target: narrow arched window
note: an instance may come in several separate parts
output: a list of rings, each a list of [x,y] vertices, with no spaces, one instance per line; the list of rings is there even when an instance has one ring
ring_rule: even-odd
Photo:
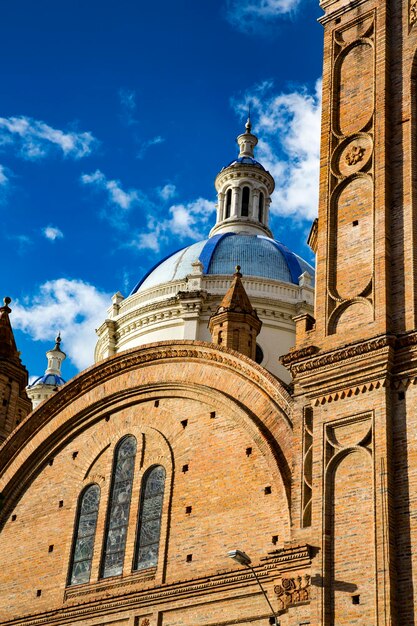
[[[117,446],[114,459],[112,481],[104,542],[104,550],[102,564],[102,577],[108,577],[122,574],[123,568],[127,532],[129,517],[136,450],[136,439],[132,436],[127,436]]]
[[[263,222],[264,202],[264,195],[261,191],[259,198],[259,202],[258,219],[261,222]]]
[[[233,332],[233,349],[235,350],[239,350],[239,331],[238,329],[234,329]]]
[[[81,493],[79,501],[73,543],[69,580],[69,585],[88,583],[90,579],[91,566],[92,562],[96,529],[100,497],[100,487],[96,484],[92,484]]]
[[[241,216],[245,216],[244,217],[249,215],[249,205],[250,191],[249,187],[244,187],[242,191],[241,212]]]
[[[232,193],[232,191],[230,188],[227,192],[226,196],[226,200],[225,219],[226,219],[230,217],[231,213]]]
[[[145,473],[142,483],[140,507],[134,565],[134,571],[157,566],[160,540],[162,510],[166,475],[165,470],[162,466],[154,466]]]

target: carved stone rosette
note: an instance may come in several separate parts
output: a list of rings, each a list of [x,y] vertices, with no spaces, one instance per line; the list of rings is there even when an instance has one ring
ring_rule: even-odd
[[[310,593],[311,579],[310,575],[299,576],[292,578],[282,578],[281,583],[274,588],[274,591],[277,597],[279,605],[278,608],[279,611],[288,609],[291,606],[300,602],[306,602],[310,601]]]

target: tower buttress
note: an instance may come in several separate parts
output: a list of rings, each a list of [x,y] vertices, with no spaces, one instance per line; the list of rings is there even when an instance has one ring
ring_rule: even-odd
[[[402,222],[408,210],[405,196],[393,212],[392,198],[405,187],[400,175],[403,158],[399,138],[407,121],[399,113],[412,94],[399,88],[403,76],[411,76],[411,66],[404,71],[400,57],[410,30],[404,27],[408,1],[370,0],[322,0],[324,37],[323,94],[322,112],[319,214],[308,239],[316,255],[316,297],[314,318],[306,314],[296,317],[296,347],[280,361],[292,372],[294,388],[294,485],[302,486],[291,495],[295,538],[317,545],[320,555],[313,566],[321,579],[311,607],[317,625],[332,626],[343,623],[382,624],[410,623],[412,613],[397,621],[396,595],[407,598],[407,586],[400,579],[416,580],[417,563],[400,557],[409,547],[405,545],[396,553],[398,510],[407,505],[395,476],[397,466],[402,464],[401,480],[407,473],[407,452],[402,451],[404,436],[397,435],[400,445],[395,451],[395,429],[403,428],[404,409],[394,388],[410,375],[402,368],[409,356],[399,350],[394,333],[406,331],[406,310],[411,308],[404,296],[404,250],[406,238]],[[417,418],[408,413],[409,432],[415,432]],[[409,455],[417,455],[417,446],[409,440]],[[392,72],[392,63],[398,63],[398,72]],[[408,262],[411,270],[413,249]]]
[[[210,317],[209,324],[209,329],[212,336],[213,343],[233,349],[255,360],[256,352],[256,338],[260,331],[262,323],[259,319],[255,310],[252,306],[245,290],[241,279],[240,266],[237,266],[232,283],[229,289],[226,293],[216,312]]]
[[[0,308],[0,445],[20,422],[28,415],[31,410],[31,403],[27,396],[25,389],[28,382],[28,373],[26,369],[22,364],[16,345],[9,317],[11,310],[9,306],[11,300],[7,296],[4,300],[4,306]]]

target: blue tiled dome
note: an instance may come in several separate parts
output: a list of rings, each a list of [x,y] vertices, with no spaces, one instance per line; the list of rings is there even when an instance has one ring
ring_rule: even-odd
[[[251,165],[256,167],[265,171],[265,170],[264,166],[252,157],[246,156],[242,156],[244,157],[239,157],[235,159],[226,166],[227,167],[234,166],[232,165],[238,164]]]
[[[38,385],[52,385],[58,387],[64,385],[66,381],[59,376],[52,374],[46,374],[36,379],[28,388],[32,388]]]
[[[219,234],[180,250],[168,256],[151,269],[135,287],[131,293],[141,292],[156,285],[183,279],[192,272],[192,263],[198,259],[202,264],[204,274],[231,275],[235,272],[236,265],[240,265],[244,276],[260,277],[294,284],[298,284],[299,276],[306,271],[314,277],[314,270],[312,266],[291,251],[283,244],[273,239],[259,235],[245,235],[233,233]]]

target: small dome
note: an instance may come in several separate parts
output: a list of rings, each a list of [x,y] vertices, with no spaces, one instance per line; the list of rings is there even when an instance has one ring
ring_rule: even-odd
[[[251,165],[258,168],[263,170],[266,171],[263,165],[256,160],[252,157],[248,156],[243,156],[235,159],[222,169],[222,171],[228,167],[238,164]]]
[[[240,264],[244,275],[275,280],[294,284],[298,284],[299,277],[306,271],[314,278],[314,270],[312,266],[291,251],[283,244],[273,239],[260,235],[250,235],[238,234],[230,232],[216,235],[171,254],[151,269],[135,287],[131,293],[142,292],[157,285],[183,279],[193,271],[192,263],[198,260],[203,264],[203,274],[232,275],[235,271],[235,267]]]
[[[37,378],[33,383],[28,386],[28,390],[29,389],[33,388],[39,385],[50,385],[56,387],[64,385],[66,381],[61,377],[57,375],[53,374],[45,374],[42,376]]]

